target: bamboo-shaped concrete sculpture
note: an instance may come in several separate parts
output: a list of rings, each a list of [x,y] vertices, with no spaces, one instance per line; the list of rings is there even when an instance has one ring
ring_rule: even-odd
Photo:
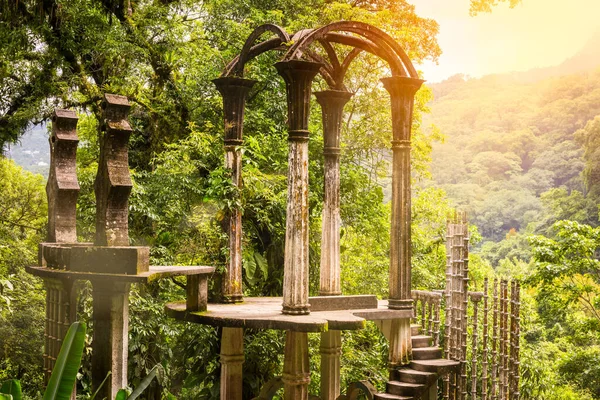
[[[482,384],[482,400],[488,400],[488,332],[489,334],[488,325],[488,288],[489,282],[488,278],[484,278],[484,283],[483,311],[483,322],[482,345],[482,376],[481,380]]]
[[[477,399],[477,373],[478,359],[477,355],[478,339],[478,317],[479,303],[483,297],[483,293],[477,292],[475,293],[471,293],[471,298],[473,307],[472,330],[471,357],[471,368],[470,372],[471,376],[471,399]]]

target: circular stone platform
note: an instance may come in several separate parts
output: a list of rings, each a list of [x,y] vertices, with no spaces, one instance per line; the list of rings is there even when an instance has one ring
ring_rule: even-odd
[[[235,304],[208,304],[208,310],[201,312],[187,312],[185,301],[170,303],[165,306],[166,313],[170,316],[180,320],[213,326],[262,329],[290,330],[298,332],[321,332],[329,330],[354,330],[363,329],[367,321],[402,319],[412,317],[412,310],[392,310],[387,308],[387,301],[380,301],[374,300],[368,308],[339,309],[341,304],[351,307],[359,307],[361,302],[352,302],[358,296],[330,296],[331,301],[321,301],[325,297],[309,298],[312,307],[311,299],[320,299],[309,315],[287,315],[282,313],[282,297],[244,298],[244,302]],[[325,309],[328,302],[332,305],[329,309]]]

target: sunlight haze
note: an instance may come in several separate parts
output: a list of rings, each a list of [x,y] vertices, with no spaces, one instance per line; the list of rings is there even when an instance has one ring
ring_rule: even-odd
[[[511,10],[505,3],[495,8],[491,14],[482,13],[474,17],[469,16],[469,0],[411,0],[420,16],[435,19],[441,25],[438,40],[443,52],[438,65],[430,61],[416,68],[423,71],[425,79],[431,82],[438,82],[457,73],[478,77],[486,74],[528,70],[533,68],[557,65],[577,53],[594,34],[599,30],[600,0],[523,0],[522,4]]]

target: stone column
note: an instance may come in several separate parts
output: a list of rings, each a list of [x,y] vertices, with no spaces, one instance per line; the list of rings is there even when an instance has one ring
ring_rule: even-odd
[[[322,109],[324,144],[324,200],[322,220],[321,260],[320,267],[320,296],[341,295],[340,272],[340,176],[339,167],[340,145],[340,132],[344,105],[348,102],[352,94],[346,91],[329,90],[314,93]]]
[[[392,173],[392,203],[389,281],[389,309],[412,309],[411,288],[411,160],[410,162],[412,116],[414,103],[414,96],[424,81],[408,77],[395,76],[382,79],[383,85],[390,94],[391,104],[393,138],[392,143],[393,156]],[[410,328],[410,319],[392,322],[389,359],[390,366],[400,365],[409,362],[412,350]]]
[[[287,331],[286,336],[283,372],[282,380],[284,384],[284,400],[308,400],[308,385],[310,382],[310,378],[308,352],[308,334],[304,332]]]
[[[308,292],[309,276],[309,264],[308,255],[309,251],[308,184],[308,120],[310,108],[311,84],[313,79],[320,69],[321,64],[312,62],[297,60],[279,62],[275,65],[279,73],[285,79],[287,93],[289,132],[288,196],[286,222],[286,234],[284,268],[283,303],[283,313],[296,315],[309,314]]]
[[[220,390],[220,398],[231,400],[242,400],[242,366],[244,361],[243,340],[243,328],[223,328],[221,339],[221,348],[220,357],[221,367]]]
[[[231,170],[233,184],[239,188],[242,188],[242,156],[240,147],[243,143],[243,121],[246,98],[255,81],[236,77],[225,77],[212,80],[223,97],[224,121],[224,127],[225,167]],[[222,289],[223,301],[228,303],[239,302],[243,301],[242,290],[242,255],[241,251],[242,235],[242,217],[239,209],[233,208],[225,219],[226,229],[229,240],[229,255],[222,283]]]
[[[391,101],[393,139],[392,144],[393,155],[392,176],[392,203],[389,284],[389,307],[395,309],[412,309],[411,290],[411,165],[410,159],[412,114],[415,94],[423,82],[422,80],[413,78],[396,76],[382,79],[385,88],[390,93]]]
[[[92,388],[93,392],[97,391],[109,371],[111,375],[98,394],[98,398],[113,399],[119,389],[127,387],[128,337],[128,305],[129,283],[106,281],[93,281],[93,323],[92,362]]]
[[[410,318],[403,319],[394,319],[390,321],[389,339],[388,368],[390,372],[390,380],[393,376],[392,372],[401,366],[409,363],[412,355],[411,331],[410,324]]]
[[[96,204],[96,246],[129,246],[128,225],[128,200],[132,187],[128,161],[128,140],[132,130],[127,120],[130,104],[125,96],[106,94],[102,105],[104,112],[103,131],[100,142],[100,156],[95,184]],[[116,281],[96,280],[92,279],[93,291],[93,306],[94,338],[92,348],[92,390],[97,390],[106,376],[107,372],[111,370],[111,377],[98,393],[99,398],[114,398],[118,390],[127,386],[128,330],[128,304],[129,284]]]
[[[344,106],[353,95],[347,91],[328,90],[314,93],[322,109],[324,144],[324,201],[322,219],[321,259],[320,268],[320,296],[341,295],[340,266],[340,177],[339,165],[340,145],[340,133]],[[341,331],[328,331],[322,333],[320,349],[321,361],[321,400],[335,400],[340,394]]]
[[[324,332],[321,335],[320,353],[321,359],[321,377],[320,398],[323,400],[334,400],[338,398],[340,394],[340,378],[341,338],[341,332],[336,330]]]

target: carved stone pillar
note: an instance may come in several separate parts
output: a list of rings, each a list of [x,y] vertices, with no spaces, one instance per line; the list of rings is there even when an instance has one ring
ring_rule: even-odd
[[[341,295],[340,270],[340,173],[339,168],[341,120],[344,106],[352,96],[350,92],[333,90],[329,90],[314,93],[322,109],[324,144],[324,199],[322,220],[321,260],[320,267],[320,296]]]
[[[49,139],[51,159],[49,174],[46,189],[48,204],[48,231],[47,238],[48,242],[65,243],[73,243],[77,241],[76,228],[76,206],[79,189],[76,172],[76,155],[78,140],[76,128],[78,120],[75,111],[56,109],[52,118],[52,133]],[[73,288],[73,282],[69,279],[44,279],[46,290],[45,346],[44,359],[45,383],[49,379],[65,335],[70,325],[76,318],[76,294]],[[45,264],[40,252],[40,265]],[[76,394],[74,389],[72,396],[73,400]]]
[[[129,246],[128,225],[128,200],[132,187],[128,163],[128,140],[132,130],[127,120],[130,104],[125,96],[106,94],[102,107],[104,111],[103,132],[100,142],[100,156],[95,184],[96,202],[96,246]],[[108,383],[101,387],[98,397],[113,399],[118,390],[127,386],[128,332],[128,304],[129,284],[124,282],[92,279],[93,293],[93,306],[94,338],[92,346],[92,390],[97,390],[106,376],[107,372],[112,371]]]
[[[385,88],[390,93],[391,103],[393,137],[392,142],[393,158],[392,173],[392,203],[389,281],[389,309],[412,309],[411,288],[411,162],[410,158],[412,117],[414,102],[414,96],[424,80],[407,77],[396,76],[382,79]],[[412,354],[410,319],[392,320],[390,336],[389,365],[390,369],[409,362]]]
[[[304,332],[299,332],[287,331],[285,344],[283,374],[282,379],[284,386],[284,400],[308,400],[308,385],[310,381],[308,350],[308,334]]]
[[[406,77],[397,76],[382,79],[385,88],[390,93],[391,103],[393,137],[392,144],[393,155],[392,176],[392,203],[390,260],[389,279],[389,307],[395,309],[412,309],[411,290],[411,165],[410,159],[412,114],[415,94],[422,84],[423,80]]]
[[[50,137],[51,162],[46,189],[48,201],[48,242],[73,243],[77,241],[76,228],[76,205],[80,187],[77,180],[76,169],[76,155],[78,140],[76,129],[78,119],[74,111],[57,109],[52,118],[52,133]]]
[[[128,163],[128,141],[132,130],[127,120],[130,105],[126,97],[112,94],[106,94],[102,106],[104,110],[103,134],[100,140],[100,157],[98,165],[98,170],[94,186],[96,198],[96,233],[95,246],[129,246],[128,225],[128,199],[131,192],[132,186]]]
[[[321,64],[307,61],[294,60],[280,62],[275,65],[279,73],[285,80],[287,92],[289,131],[288,197],[286,221],[286,234],[284,268],[283,303],[283,313],[300,315],[309,313],[308,293],[309,273],[308,190],[308,120],[310,108],[311,84],[313,79],[320,69]]]
[[[255,81],[236,77],[225,77],[212,80],[223,97],[224,121],[224,127],[225,167],[231,170],[233,184],[240,189],[242,185],[242,156],[240,147],[243,143],[243,121],[246,98]],[[242,218],[239,209],[232,209],[225,221],[229,242],[229,255],[222,283],[223,302],[239,302],[243,301],[242,290],[242,255],[241,251],[242,235]]]
[[[320,355],[321,357],[321,377],[320,398],[323,400],[336,400],[340,394],[340,378],[341,338],[341,332],[336,330],[333,330],[321,333]]]
[[[111,375],[98,394],[98,398],[114,398],[119,389],[127,387],[128,337],[128,305],[129,283],[106,281],[93,281],[93,317],[94,329],[92,347],[92,390],[95,392],[106,377],[108,371],[111,371]]]
[[[243,328],[223,328],[222,332],[220,357],[221,367],[220,390],[220,399],[242,400],[242,366],[244,361],[243,340]]]

